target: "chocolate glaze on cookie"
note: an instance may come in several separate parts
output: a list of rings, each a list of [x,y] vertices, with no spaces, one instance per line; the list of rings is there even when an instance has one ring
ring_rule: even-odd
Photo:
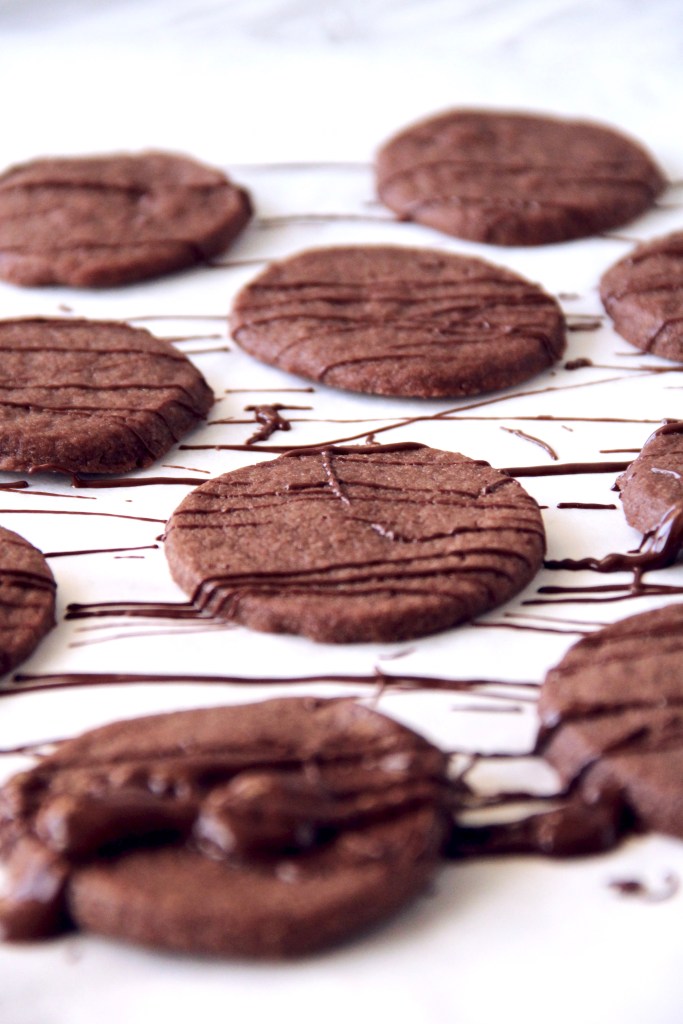
[[[508,112],[456,109],[415,124],[388,141],[379,151],[376,164],[378,197],[403,219],[417,221],[451,235],[501,245],[537,245],[587,236],[626,223],[648,209],[665,185],[665,178],[650,156],[637,143],[614,130],[595,123]]]
[[[44,158],[8,169],[0,178],[0,276],[19,285],[66,284],[79,287],[111,286],[153,277],[206,261],[224,250],[248,222],[252,212],[248,193],[231,183],[222,172],[180,155],[152,151],[142,153],[70,158]]]
[[[642,351],[683,363],[683,232],[678,232],[642,244],[608,270],[601,279],[600,288],[601,299],[619,334]]]
[[[0,924],[7,939],[33,939],[75,926],[142,944],[195,953],[273,957],[299,956],[330,945],[385,918],[421,891],[436,868],[448,829],[446,756],[414,732],[348,699],[286,698],[249,705],[176,712],[107,725],[65,743],[33,769],[11,779],[0,792],[0,844],[10,872],[10,893],[0,904]]]
[[[683,766],[683,604],[675,604],[622,620],[580,640],[548,674],[542,688],[538,709],[542,726],[540,748],[568,784],[579,785],[586,799],[616,801],[628,808],[638,827],[683,837],[683,790],[680,783]]]
[[[15,471],[51,470],[68,473],[122,473],[151,464],[208,413],[214,397],[202,376],[184,355],[146,331],[115,322],[48,319],[0,320],[0,353],[3,369],[3,382],[0,391],[0,469]]]
[[[27,541],[15,533],[0,526],[0,676],[5,673],[27,657],[54,624],[55,582],[51,572],[41,553]]]
[[[199,607],[216,616],[265,631],[298,633],[326,642],[391,641],[428,634],[453,626],[509,599],[529,582],[539,568],[544,550],[544,531],[538,506],[516,481],[482,462],[415,444],[381,446],[335,447],[294,451],[274,460],[223,475],[199,487],[183,501],[168,523],[165,549],[173,576]]]
[[[242,290],[234,301],[230,322],[233,338],[254,357],[303,377],[337,387],[374,394],[426,398],[471,395],[512,386],[548,368],[562,355],[565,345],[565,324],[559,304],[539,287],[508,270],[477,259],[429,250],[388,246],[358,246],[309,250],[273,264]]]

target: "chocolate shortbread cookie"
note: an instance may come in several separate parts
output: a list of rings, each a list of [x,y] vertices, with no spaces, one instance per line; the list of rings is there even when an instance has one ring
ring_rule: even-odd
[[[627,521],[645,535],[656,529],[669,517],[677,513],[683,517],[683,421],[672,421],[664,424],[652,434],[637,457],[617,480],[617,484]]]
[[[299,633],[323,642],[396,641],[449,628],[509,599],[527,584],[542,563],[545,536],[538,506],[516,481],[481,461],[415,444],[298,450],[271,461],[228,473],[197,488],[184,500],[168,522],[165,547],[172,575],[199,607],[214,615],[264,631]]]
[[[619,334],[639,349],[652,354],[673,360],[683,362],[683,231],[638,245],[630,254],[606,271],[601,280],[600,287],[601,299]]]
[[[80,287],[110,286],[154,277],[208,260],[225,249],[247,223],[252,213],[248,194],[228,180],[222,172],[175,154],[151,151],[138,154],[121,154],[74,158],[44,158],[10,168],[0,178],[0,276],[19,285],[65,284]]]
[[[627,521],[645,535],[647,551],[651,559],[654,553],[663,566],[675,561],[683,543],[683,421],[672,421],[664,424],[651,435],[639,455],[616,481]]]
[[[580,640],[548,674],[542,688],[539,705],[542,728],[541,750],[568,784],[580,785],[587,800],[619,800],[631,813],[636,827],[669,833],[683,838],[683,789],[680,782],[683,769],[683,602],[624,619]]]
[[[0,394],[0,469],[15,471],[53,470],[69,473],[120,473],[150,465],[208,412],[214,398],[203,377],[183,354],[146,331],[115,322],[55,319],[0,320],[0,349],[4,380]]]
[[[378,152],[376,168],[379,199],[405,220],[414,220],[454,236],[501,245],[536,245],[583,237],[626,223],[648,209],[666,185],[664,175],[640,145],[616,131],[600,124],[518,113],[457,108],[412,125],[388,141]]]
[[[236,296],[231,315],[231,333],[240,346],[260,360],[309,379],[345,389],[374,394],[425,398],[470,395],[512,386],[546,369],[560,357],[565,347],[564,319],[559,304],[539,287],[508,270],[477,259],[429,250],[388,246],[362,246],[309,250],[271,265]]]
[[[0,675],[4,674],[31,654],[42,638],[54,625],[55,592],[56,586],[52,573],[40,551],[19,535],[0,526]]]
[[[448,829],[446,756],[414,732],[348,699],[286,698],[248,705],[176,712],[111,724],[66,742],[33,769],[11,779],[0,792],[0,843],[12,879],[8,895],[0,904],[0,925],[7,939],[30,939],[53,934],[71,925],[142,944],[185,952],[258,957],[294,957],[331,945],[383,919],[419,893],[435,870]]]

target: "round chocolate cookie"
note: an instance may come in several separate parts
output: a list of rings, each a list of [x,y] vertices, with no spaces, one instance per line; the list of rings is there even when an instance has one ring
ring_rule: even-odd
[[[0,843],[10,874],[9,894],[0,904],[0,925],[7,939],[40,938],[72,925],[146,945],[195,953],[276,957],[303,955],[337,942],[385,918],[422,890],[438,864],[448,827],[446,756],[414,732],[348,699],[287,698],[248,705],[176,712],[111,724],[66,742],[31,770],[11,779],[0,792]]]
[[[683,362],[683,231],[638,245],[629,255],[614,265],[603,275],[600,285],[601,299],[619,334],[639,349],[661,357]]]
[[[305,449],[224,475],[198,487],[181,504],[168,522],[165,545],[171,573],[197,606],[209,613],[263,631],[297,633],[325,642],[394,641],[447,629],[509,599],[528,583],[542,563],[545,536],[538,506],[516,481],[482,462],[415,444]]]
[[[188,359],[169,344],[144,331],[116,322],[56,319],[0,320],[0,351],[4,375],[0,396],[0,469],[15,471],[50,470],[69,473],[120,473],[150,465],[207,413],[214,399],[209,387]]]
[[[617,484],[627,521],[644,534],[650,533],[674,515],[683,516],[683,421],[672,421],[664,424],[651,435],[638,456],[618,479]]]
[[[471,395],[515,385],[551,366],[563,353],[565,342],[564,318],[557,302],[538,287],[510,271],[473,258],[420,249],[383,246],[312,249],[271,265],[236,296],[231,316],[232,335],[242,348],[261,360],[298,375],[333,386],[373,394],[426,398]]]
[[[56,587],[51,571],[41,553],[25,539],[10,530],[0,527],[0,676],[5,673],[29,656],[42,638],[54,625],[55,591]]]
[[[541,750],[568,783],[579,784],[590,803],[599,800],[620,800],[630,812],[637,827],[683,837],[683,789],[680,782],[683,769],[683,602],[624,619],[580,640],[545,678],[538,706],[542,725]]]
[[[179,155],[151,151],[138,154],[121,154],[75,158],[44,158],[10,168],[0,178],[0,276],[19,285],[65,284],[80,287],[112,286],[154,277],[208,260],[225,249],[247,223],[252,213],[248,193],[231,183],[222,172]]]
[[[377,186],[380,199],[402,219],[416,221],[451,235],[499,245],[537,245],[587,236],[625,223],[647,210],[665,186],[665,177],[648,154],[637,143],[614,130],[595,123],[508,112],[456,109],[412,125],[388,141],[379,151],[376,163]]]

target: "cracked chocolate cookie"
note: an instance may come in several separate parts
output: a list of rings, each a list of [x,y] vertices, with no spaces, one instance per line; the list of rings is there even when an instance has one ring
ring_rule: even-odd
[[[200,486],[183,501],[167,524],[165,548],[172,575],[197,606],[209,614],[264,631],[298,633],[325,642],[396,641],[444,630],[508,600],[530,581],[542,562],[545,538],[539,507],[515,480],[485,464],[460,455],[409,443],[394,445],[300,449],[270,461],[231,472]]]
[[[224,251],[251,218],[249,194],[229,181],[222,172],[175,153],[151,152],[68,158],[43,158],[10,168],[0,178],[0,276],[18,285],[64,284],[79,287],[113,286],[158,276],[200,263]]]

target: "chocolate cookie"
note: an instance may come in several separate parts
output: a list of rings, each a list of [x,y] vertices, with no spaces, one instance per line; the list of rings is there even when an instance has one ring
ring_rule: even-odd
[[[271,265],[236,296],[231,316],[231,333],[240,346],[260,360],[312,380],[355,391],[392,396],[431,397],[470,395],[512,386],[546,369],[560,357],[565,347],[564,317],[556,301],[535,285],[508,270],[477,259],[428,250],[385,246],[312,249]]]
[[[644,534],[643,555],[643,569],[662,567],[675,562],[683,542],[683,421],[672,421],[664,424],[651,435],[639,455],[616,481],[616,487],[620,492],[626,520]]]
[[[294,451],[272,461],[230,472],[197,488],[181,504],[168,523],[165,549],[174,579],[207,612],[263,631],[297,633],[325,642],[396,641],[449,628],[509,599],[526,585],[539,568],[544,553],[544,531],[538,506],[516,481],[483,462],[414,444],[369,447],[332,447]]]
[[[668,518],[677,513],[683,516],[683,421],[672,421],[664,424],[651,435],[638,456],[618,479],[617,484],[627,521],[645,535],[656,529]]]
[[[629,810],[637,827],[669,833],[683,838],[683,789],[680,782],[683,769],[683,602],[624,619],[580,640],[545,678],[538,706],[543,729],[542,750],[550,762],[555,765],[566,782],[581,786],[588,800],[620,800]]]
[[[42,638],[54,626],[55,584],[51,571],[41,553],[27,541],[15,533],[0,526],[0,675],[4,674],[31,654]]]
[[[411,126],[387,142],[379,151],[376,163],[377,185],[380,199],[403,219],[417,221],[451,235],[499,245],[537,245],[587,236],[625,223],[648,209],[665,186],[665,177],[648,154],[632,140],[603,125],[516,113],[479,110],[455,109]]]
[[[231,183],[221,172],[182,156],[160,152],[145,152],[137,155],[123,154],[77,158],[45,158],[11,168],[0,177],[0,276],[19,285],[65,284],[80,287],[112,286],[157,276],[208,260],[225,249],[251,218],[251,206],[247,192]]]
[[[287,698],[249,705],[176,712],[111,724],[64,743],[33,769],[11,779],[0,793],[0,840],[11,878],[9,894],[0,905],[0,926],[8,939],[29,939],[53,934],[71,924],[103,934],[161,948],[211,954],[281,957],[305,954],[337,942],[391,914],[420,891],[435,870],[447,832],[446,756],[411,730],[348,699]]]
[[[184,355],[148,332],[115,322],[48,319],[0,320],[0,351],[4,375],[0,396],[0,469],[15,471],[51,470],[72,473],[120,473],[151,464],[206,414],[214,398],[202,376]]]
[[[678,232],[640,245],[606,272],[601,279],[600,288],[601,299],[619,334],[639,349],[661,357],[683,362],[683,232]]]

